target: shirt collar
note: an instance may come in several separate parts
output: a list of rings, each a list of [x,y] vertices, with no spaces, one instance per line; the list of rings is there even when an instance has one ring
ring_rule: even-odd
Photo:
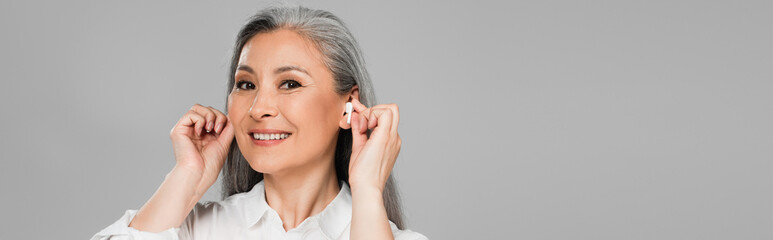
[[[352,202],[351,191],[347,183],[340,180],[341,189],[335,198],[326,207],[321,213],[318,213],[318,222],[323,233],[332,239],[337,239],[350,223],[352,211]],[[259,183],[255,184],[251,190],[246,195],[248,199],[245,209],[246,210],[245,217],[247,227],[255,226],[270,208],[265,199],[265,186],[262,179]]]

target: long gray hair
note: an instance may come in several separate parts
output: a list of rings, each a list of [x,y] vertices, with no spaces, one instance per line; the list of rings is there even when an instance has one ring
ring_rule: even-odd
[[[237,36],[228,77],[228,96],[234,87],[234,77],[242,48],[249,39],[259,33],[272,31],[280,29],[290,29],[311,40],[323,55],[325,64],[334,77],[336,92],[342,95],[348,93],[356,84],[359,89],[359,99],[364,105],[371,107],[376,101],[373,88],[359,45],[341,19],[327,11],[311,9],[305,7],[284,5],[268,7],[250,18],[247,24],[242,27]],[[263,180],[263,174],[252,169],[240,151],[236,140],[234,138],[222,170],[222,200],[234,194],[249,191],[257,183]],[[351,129],[339,129],[334,162],[336,173],[339,181],[344,181],[349,184],[348,170],[352,148],[352,136]],[[383,198],[388,217],[400,229],[405,229],[398,192],[391,174],[384,188]],[[371,130],[366,135],[370,136]]]

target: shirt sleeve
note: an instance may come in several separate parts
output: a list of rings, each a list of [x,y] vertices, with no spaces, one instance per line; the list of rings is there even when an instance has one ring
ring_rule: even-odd
[[[409,229],[404,229],[402,230],[398,229],[396,225],[391,221],[390,220],[390,225],[392,229],[395,240],[428,240],[428,238],[424,235],[420,233],[413,231]]]
[[[173,227],[160,232],[150,232],[138,230],[128,226],[131,221],[136,215],[138,210],[131,209],[125,211],[125,213],[116,221],[107,227],[101,230],[92,237],[91,240],[115,240],[113,239],[122,240],[174,240],[189,239],[189,230],[188,226],[191,225],[192,217],[190,213],[183,222],[180,227]],[[202,204],[196,203],[197,207]]]
[[[428,238],[424,235],[420,233],[410,230],[407,229],[403,230],[399,231],[401,232],[395,233],[393,234],[395,238],[395,240],[428,240]]]

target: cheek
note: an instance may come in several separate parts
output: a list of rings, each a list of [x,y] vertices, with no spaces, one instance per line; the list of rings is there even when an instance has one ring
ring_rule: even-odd
[[[294,125],[300,131],[312,131],[319,126],[320,120],[323,120],[324,112],[324,106],[320,104],[319,98],[312,95],[296,95],[294,96],[285,96],[283,100],[279,104],[279,108],[287,120]]]
[[[330,105],[336,100],[329,99],[325,96],[311,95],[287,96],[280,104],[280,108],[288,122],[294,125],[295,129],[307,137],[318,139],[322,137],[328,137],[329,131],[327,131],[328,127],[333,128],[337,128],[338,124],[338,120],[336,117],[336,111],[331,111],[336,108]]]
[[[227,115],[234,129],[236,136],[238,141],[246,131],[242,129],[245,120],[249,120],[248,111],[250,107],[250,102],[245,100],[244,97],[236,96],[231,96],[228,100],[227,111]],[[247,144],[245,143],[240,141],[241,144]]]
[[[239,121],[241,121],[241,116],[247,114],[247,111],[249,107],[245,108],[245,104],[242,100],[237,97],[236,98],[232,97],[228,100],[227,110],[229,119],[235,123]]]

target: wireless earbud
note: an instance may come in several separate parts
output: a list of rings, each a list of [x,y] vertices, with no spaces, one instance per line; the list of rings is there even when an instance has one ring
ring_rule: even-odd
[[[347,124],[350,124],[351,120],[351,115],[353,108],[352,104],[351,102],[347,102],[346,105],[346,111],[345,109],[347,116]]]

